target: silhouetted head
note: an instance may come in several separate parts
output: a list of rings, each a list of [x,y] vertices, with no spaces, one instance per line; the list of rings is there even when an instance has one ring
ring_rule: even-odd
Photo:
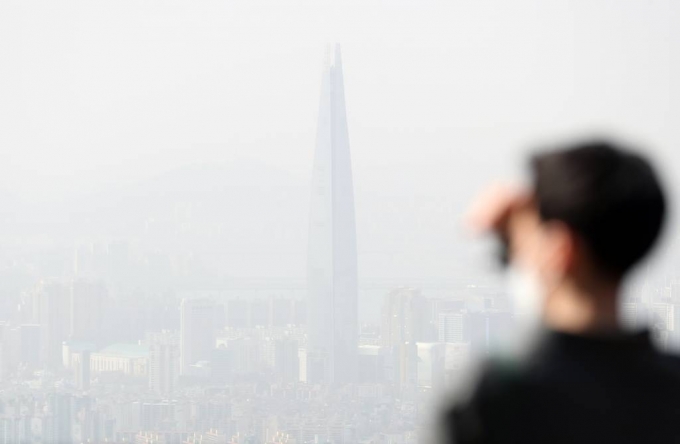
[[[477,229],[496,231],[504,241],[504,259],[512,264],[514,280],[513,293],[522,296],[517,299],[519,312],[534,313],[541,312],[549,324],[558,325],[568,318],[570,324],[597,324],[607,315],[610,319],[609,326],[615,326],[613,303],[623,277],[646,256],[659,236],[666,214],[666,200],[657,176],[647,160],[639,155],[608,141],[596,140],[570,144],[541,151],[532,157],[530,163],[532,179],[530,187],[517,189],[506,187],[498,188],[481,200],[472,220]]]
[[[657,176],[648,161],[641,156],[612,142],[595,140],[554,147],[535,154],[530,161],[532,179],[529,187],[496,187],[478,201],[471,218],[474,229],[498,233],[505,244],[503,259],[512,265],[514,279],[513,294],[522,296],[517,299],[520,312],[541,313],[550,325],[564,327],[568,322],[571,326],[604,325],[608,316],[608,327],[615,327],[614,303],[622,278],[647,255],[660,235],[666,213],[666,200]]]
[[[534,201],[540,220],[543,224],[561,226],[567,238],[562,240],[573,244],[562,248],[564,252],[570,251],[572,257],[563,257],[564,267],[569,267],[569,261],[584,259],[592,271],[613,279],[620,279],[650,251],[661,231],[666,212],[666,200],[657,176],[648,161],[641,156],[608,141],[589,141],[542,152],[534,156],[531,161]]]

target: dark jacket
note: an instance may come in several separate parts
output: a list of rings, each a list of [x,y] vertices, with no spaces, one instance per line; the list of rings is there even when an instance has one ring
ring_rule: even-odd
[[[659,444],[680,443],[680,359],[660,353],[653,346],[647,332],[606,337],[589,337],[550,332],[530,356],[520,361],[493,361],[484,369],[469,399],[457,403],[448,409],[443,416],[441,442],[461,444],[530,443],[555,444],[566,443]]]

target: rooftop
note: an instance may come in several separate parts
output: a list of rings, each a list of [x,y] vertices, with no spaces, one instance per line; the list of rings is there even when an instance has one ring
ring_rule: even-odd
[[[123,357],[136,358],[141,358],[148,357],[148,346],[131,343],[115,343],[100,350],[96,354]]]

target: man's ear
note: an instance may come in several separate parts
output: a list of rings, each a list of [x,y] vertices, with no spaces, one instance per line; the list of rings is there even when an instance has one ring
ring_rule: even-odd
[[[557,221],[550,221],[545,223],[545,243],[544,241],[545,255],[543,258],[544,263],[544,267],[552,276],[564,276],[573,273],[577,265],[578,256],[577,237],[573,230],[563,222]]]

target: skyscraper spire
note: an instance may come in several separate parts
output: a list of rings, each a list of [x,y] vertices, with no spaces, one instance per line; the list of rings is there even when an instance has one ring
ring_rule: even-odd
[[[356,378],[358,335],[357,290],[357,260],[353,186],[340,48],[337,44],[329,51],[322,78],[311,201],[308,254],[308,281],[309,331],[307,357],[307,377],[310,382],[340,383],[352,381]]]

